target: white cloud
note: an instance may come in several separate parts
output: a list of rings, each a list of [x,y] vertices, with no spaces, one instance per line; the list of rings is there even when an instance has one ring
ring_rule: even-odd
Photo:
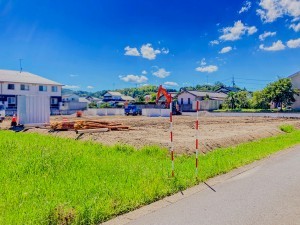
[[[174,82],[166,81],[168,82],[164,82],[164,85],[169,86],[179,86],[178,83]]]
[[[226,27],[221,30],[223,33],[224,34],[219,37],[220,40],[229,41],[233,41],[241,39],[241,37],[247,33],[249,34],[247,35],[251,35],[257,32],[257,28],[254,26],[250,27],[245,25],[239,20],[240,21],[235,22],[233,27]]]
[[[218,71],[218,67],[214,65],[208,65],[210,66],[206,66],[198,67],[197,66],[196,71],[203,72],[211,73],[214,72]]]
[[[216,45],[220,44],[219,43],[219,41],[217,40],[212,40],[214,41],[210,41],[209,43],[211,46]]]
[[[287,42],[287,46],[290,48],[299,48],[300,46],[300,38],[296,39],[292,40],[294,39],[292,39]]]
[[[143,76],[131,75],[127,75],[125,76],[119,76],[120,79],[126,82],[139,83],[144,83],[148,81],[148,78],[142,75]]]
[[[79,76],[75,74],[71,74],[68,76],[73,77],[77,77]]]
[[[232,51],[232,47],[231,46],[227,46],[227,47],[222,48],[220,52],[218,53],[222,54],[227,53],[231,51]]]
[[[138,48],[132,48],[129,46],[128,46],[124,48],[125,51],[124,55],[131,56],[140,56],[140,54],[138,50],[136,49]]]
[[[260,0],[259,6],[262,7],[256,11],[257,13],[260,17],[263,22],[268,23],[274,22],[277,19],[286,15],[294,18],[294,19],[299,17],[300,15],[300,1],[298,0]]]
[[[169,49],[163,48],[161,50],[162,55],[163,54],[168,54],[169,53]]]
[[[144,69],[142,72],[143,75],[146,75],[147,73],[146,69],[145,71]]]
[[[205,66],[207,63],[206,64],[206,59],[204,58],[203,57],[200,63],[201,66]]]
[[[163,68],[158,69],[156,72],[153,72],[153,75],[160,78],[164,78],[170,75],[172,73],[167,71]]]
[[[93,86],[87,86],[87,89],[93,89],[95,87]]]
[[[254,26],[250,27],[248,29],[248,35],[252,35],[258,31],[256,27]]]
[[[276,41],[278,42],[273,42],[273,43],[270,47],[266,47],[262,44],[258,47],[262,50],[269,51],[278,51],[283,50],[285,49],[285,45],[283,44],[281,40]]]
[[[155,56],[161,53],[161,51],[157,49],[158,50],[154,50],[154,49],[151,44],[147,43],[149,44],[146,44],[142,45],[141,50],[142,57],[150,60],[153,60],[157,57]]]
[[[63,88],[66,89],[79,89],[80,87],[81,86],[73,85],[64,85]]]
[[[259,35],[259,39],[262,41],[264,41],[267,37],[271,37],[276,35],[276,32],[266,32],[266,30],[263,34]]]
[[[296,24],[291,24],[289,28],[293,29],[295,32],[299,32],[300,30],[300,23]]]
[[[239,12],[239,14],[244,13],[242,12],[247,12],[251,7],[251,2],[250,1],[246,1],[243,6]]]

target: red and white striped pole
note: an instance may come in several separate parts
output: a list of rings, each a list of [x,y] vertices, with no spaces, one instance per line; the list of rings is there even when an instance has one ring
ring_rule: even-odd
[[[170,107],[170,151],[171,155],[172,167],[172,177],[174,177],[174,152],[173,137],[173,124],[172,109],[172,102],[171,100]]]
[[[196,132],[196,144],[195,142],[196,146],[196,162],[195,164],[196,168],[196,175],[198,175],[198,158],[199,142],[199,118],[200,102],[198,101],[196,101],[196,122],[195,126]]]

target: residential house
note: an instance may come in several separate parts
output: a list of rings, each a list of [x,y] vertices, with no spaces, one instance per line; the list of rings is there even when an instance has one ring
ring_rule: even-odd
[[[119,92],[115,92],[109,91],[105,94],[104,95],[103,102],[118,103],[127,101],[128,102],[135,102],[135,99],[130,96],[123,95]]]
[[[69,111],[69,113],[75,113],[73,112],[75,111],[82,110],[86,110],[88,107],[88,103],[80,101],[80,97],[78,95],[74,94],[67,94],[62,96],[62,101],[60,104],[60,108],[59,106],[60,111]],[[66,112],[67,113],[68,115],[68,112]]]
[[[300,71],[297,72],[289,76],[288,78],[290,78],[292,83],[293,87],[294,88],[298,89],[300,92]],[[294,95],[296,96],[294,96],[296,100],[292,105],[292,109],[300,109],[300,96]]]
[[[17,96],[48,96],[50,99],[50,109],[58,109],[62,98],[61,95],[62,84],[56,82],[42,77],[28,72],[24,72],[9,70],[0,70],[0,102],[5,105],[8,110],[15,111],[17,110]]]
[[[237,92],[240,90],[238,88],[232,87],[228,87],[222,86],[224,87],[221,87],[214,92],[228,94],[230,92]]]
[[[187,90],[183,91],[177,95],[177,102],[179,105],[182,111],[191,111],[195,110],[195,105],[196,101],[198,101],[202,102],[202,108],[200,104],[201,111],[202,110],[211,110],[218,109],[223,102],[226,98],[228,94],[214,92],[196,91],[190,91]],[[205,106],[204,104],[205,101]]]

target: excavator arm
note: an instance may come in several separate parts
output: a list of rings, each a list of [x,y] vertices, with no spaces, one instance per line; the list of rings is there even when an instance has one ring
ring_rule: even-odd
[[[169,108],[170,104],[172,101],[172,99],[171,94],[168,93],[166,89],[161,86],[163,85],[160,85],[158,89],[158,91],[156,97],[156,105],[158,102],[159,98],[163,95],[165,96],[166,100],[166,108]]]

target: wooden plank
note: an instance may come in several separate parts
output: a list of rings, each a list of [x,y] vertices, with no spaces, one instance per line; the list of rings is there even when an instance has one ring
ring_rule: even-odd
[[[76,133],[78,134],[87,133],[91,133],[106,132],[110,130],[107,128],[100,128],[98,129],[91,129],[77,130]]]

